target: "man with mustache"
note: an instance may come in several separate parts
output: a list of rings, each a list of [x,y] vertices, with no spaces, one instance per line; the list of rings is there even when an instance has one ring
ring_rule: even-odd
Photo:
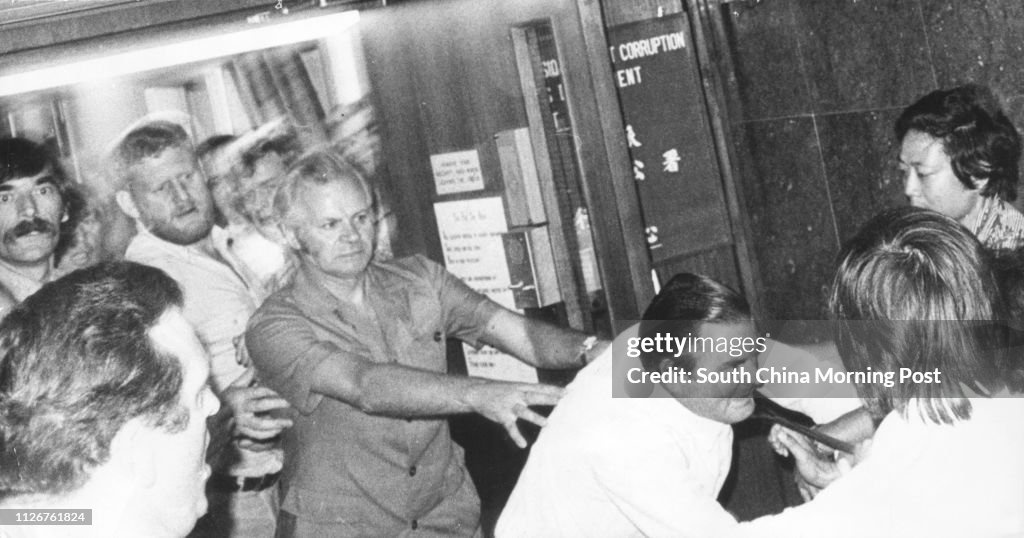
[[[22,138],[0,138],[0,313],[36,291],[51,278],[54,262],[54,252],[58,244],[61,223],[68,221],[64,198],[69,184],[59,164],[43,146]]]
[[[122,184],[115,197],[122,211],[136,222],[138,233],[125,252],[126,259],[161,268],[180,284],[184,292],[184,316],[194,325],[211,358],[211,383],[231,416],[223,416],[220,425],[231,425],[233,439],[213,445],[215,471],[207,487],[211,512],[199,522],[192,536],[272,536],[277,514],[277,480],[284,456],[275,437],[292,423],[289,419],[267,415],[288,405],[271,389],[260,386],[242,343],[246,323],[259,304],[256,296],[216,249],[210,235],[214,224],[214,202],[185,129],[176,122],[145,117],[135,124],[114,145],[110,157]]]

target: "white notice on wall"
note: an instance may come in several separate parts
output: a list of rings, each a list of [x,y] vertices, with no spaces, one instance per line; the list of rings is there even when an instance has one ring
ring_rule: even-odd
[[[507,231],[507,223],[501,197],[490,197],[477,199],[435,203],[434,208],[447,269],[474,290],[487,296],[502,306],[515,310],[513,295],[509,288],[510,280],[501,234]],[[518,382],[537,382],[536,370],[513,357],[488,347],[477,350],[464,344],[469,375]]]
[[[484,183],[477,150],[468,150],[432,155],[431,163],[437,194],[443,195],[484,189]]]

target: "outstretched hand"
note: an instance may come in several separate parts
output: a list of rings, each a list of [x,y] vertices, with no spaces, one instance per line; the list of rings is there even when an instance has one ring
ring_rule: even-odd
[[[527,442],[517,425],[517,420],[521,419],[542,427],[546,425],[546,419],[531,409],[530,406],[541,405],[555,405],[561,398],[565,390],[557,386],[537,384],[484,381],[472,388],[467,394],[467,402],[473,410],[486,418],[503,426],[519,448],[527,447]]]

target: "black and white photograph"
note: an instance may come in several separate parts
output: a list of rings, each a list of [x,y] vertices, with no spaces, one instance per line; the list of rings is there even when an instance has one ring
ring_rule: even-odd
[[[1024,3],[1011,0],[0,0],[0,538],[343,538],[348,537],[585,538],[1024,537],[1024,201],[1021,171],[1024,125]]]

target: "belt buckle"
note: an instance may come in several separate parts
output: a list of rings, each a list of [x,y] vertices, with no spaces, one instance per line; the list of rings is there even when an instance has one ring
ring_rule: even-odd
[[[235,485],[234,492],[244,492],[245,490],[246,482],[247,478],[243,476],[232,476],[235,481]]]

